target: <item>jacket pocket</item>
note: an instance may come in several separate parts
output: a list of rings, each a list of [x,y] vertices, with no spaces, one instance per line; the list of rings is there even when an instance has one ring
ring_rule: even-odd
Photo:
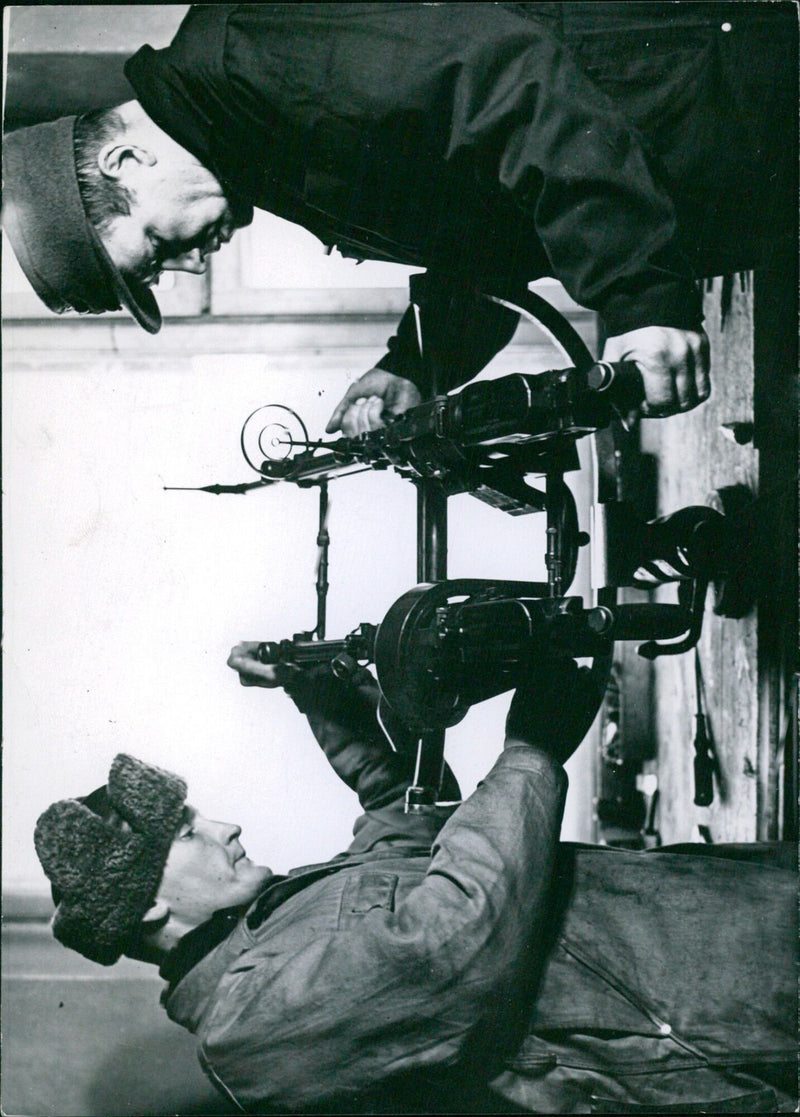
[[[372,909],[378,908],[390,911],[394,910],[394,904],[398,881],[398,874],[376,871],[360,871],[349,876],[342,893],[338,923],[340,929],[348,926],[357,921]]]

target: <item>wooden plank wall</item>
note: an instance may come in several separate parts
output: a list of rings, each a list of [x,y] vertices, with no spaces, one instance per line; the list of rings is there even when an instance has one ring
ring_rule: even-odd
[[[783,753],[788,734],[787,701],[796,642],[796,352],[794,300],[784,275],[758,277],[755,300],[752,275],[714,280],[705,296],[706,328],[712,344],[712,399],[691,413],[665,420],[641,423],[641,448],[656,466],[656,514],[664,515],[691,504],[706,504],[712,491],[739,483],[760,496],[755,515],[742,524],[743,556],[757,569],[758,603],[742,619],[714,615],[714,595],[709,592],[699,650],[709,725],[718,762],[712,805],[700,808],[694,804],[695,663],[693,653],[657,659],[651,672],[628,663],[631,676],[627,702],[636,702],[636,688],[650,695],[654,759],[644,767],[657,773],[659,788],[657,826],[662,843],[705,839],[719,842],[791,837],[797,814],[786,800],[786,768],[796,770],[796,757]],[[656,590],[656,600],[676,601],[676,586]]]

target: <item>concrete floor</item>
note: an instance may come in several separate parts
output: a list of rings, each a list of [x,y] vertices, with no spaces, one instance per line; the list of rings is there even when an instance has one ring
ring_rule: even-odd
[[[209,1084],[196,1061],[194,1037],[169,1021],[158,1000],[163,985],[155,968],[125,959],[110,968],[96,966],[54,941],[46,923],[7,923],[2,932],[2,1114],[7,1117],[187,1117],[236,1113]]]

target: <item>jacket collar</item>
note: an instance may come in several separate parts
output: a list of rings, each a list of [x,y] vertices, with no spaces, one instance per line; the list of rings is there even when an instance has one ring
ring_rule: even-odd
[[[209,1000],[226,968],[253,943],[252,932],[256,931],[280,905],[309,885],[340,870],[352,868],[368,863],[401,859],[407,865],[410,851],[372,850],[358,855],[341,854],[327,863],[306,866],[293,870],[286,877],[276,876],[243,916],[242,909],[232,908],[216,913],[212,919],[187,934],[170,954],[160,968],[160,976],[169,983],[162,993],[161,1002],[171,1018],[192,1032],[197,1030]],[[421,847],[412,851],[412,856],[429,857],[429,850]]]
[[[161,966],[160,974],[168,983],[161,996],[161,1002],[172,1020],[194,1033],[198,1030],[222,976],[236,958],[251,947],[253,942],[251,931],[255,930],[287,899],[315,881],[353,863],[343,859],[292,871],[289,877],[276,877],[253,903],[244,918],[241,909],[234,908],[219,912],[210,920],[186,935]]]
[[[241,915],[241,910],[237,908],[229,908],[218,912],[209,920],[185,935],[167,957],[161,966],[159,972],[161,977],[172,987],[176,986],[189,971],[216,946],[231,934]]]
[[[162,963],[159,974],[168,984],[167,997],[189,972],[233,932],[243,915],[243,909],[234,907],[217,912],[212,918],[185,935]],[[344,862],[333,861],[325,864],[307,866],[293,871],[287,876],[273,876],[264,892],[253,902],[247,913],[246,924],[249,930],[255,930],[288,898],[316,880],[346,866]]]

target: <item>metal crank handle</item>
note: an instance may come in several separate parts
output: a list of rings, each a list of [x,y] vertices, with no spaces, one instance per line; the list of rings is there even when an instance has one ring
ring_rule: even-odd
[[[256,656],[261,663],[269,665],[287,664],[309,666],[323,663],[346,651],[345,640],[327,641],[306,640],[265,641],[258,644]]]
[[[316,640],[305,634],[278,641],[264,641],[258,645],[256,656],[260,662],[271,665],[286,664],[301,667],[308,667],[328,664],[336,677],[342,679],[352,678],[361,663],[373,662],[375,631],[375,626],[363,623],[357,631],[340,640]]]
[[[261,642],[257,650],[257,657],[261,663],[273,665],[279,664],[300,667],[321,666],[329,663],[332,673],[338,678],[346,680],[352,678],[358,667],[358,663],[348,652],[344,641],[307,641],[295,646],[291,641],[284,640],[280,642]]]

